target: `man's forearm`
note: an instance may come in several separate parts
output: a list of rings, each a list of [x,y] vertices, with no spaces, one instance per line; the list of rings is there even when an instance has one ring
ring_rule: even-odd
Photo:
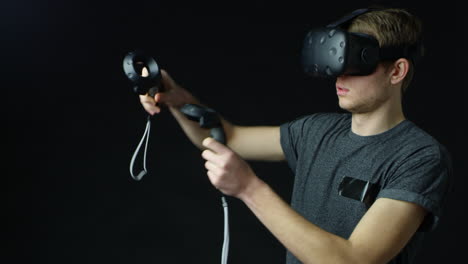
[[[307,220],[295,211],[286,203],[264,182],[258,179],[240,198],[251,210],[257,217],[288,250],[304,263],[352,263],[351,248],[349,241],[321,229]]]
[[[279,161],[284,159],[284,155],[280,143],[280,136],[279,127],[269,126],[255,126],[249,127],[241,126],[237,126],[220,117],[225,134],[227,146],[228,146],[242,157],[247,160]],[[171,112],[185,133],[191,141],[194,144],[200,149],[205,149],[202,145],[202,141],[211,135],[209,129],[201,128],[198,123],[190,120],[179,110],[173,107],[170,107]]]
[[[200,127],[200,125],[196,122],[190,120],[178,109],[174,107],[169,107],[170,110],[174,117],[177,121],[191,142],[199,148],[201,149],[204,147],[200,144],[203,140],[203,139],[209,136],[209,129],[205,129]]]

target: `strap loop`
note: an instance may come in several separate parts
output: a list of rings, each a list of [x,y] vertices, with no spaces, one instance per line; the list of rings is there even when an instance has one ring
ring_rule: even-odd
[[[147,151],[149,139],[151,123],[151,116],[148,116],[146,127],[143,135],[134,153],[130,163],[130,173],[133,179],[137,181],[141,180],[143,176],[147,174],[146,161]],[[144,153],[143,164],[143,169],[139,174],[135,176],[133,172],[134,163],[145,138],[146,138]]]

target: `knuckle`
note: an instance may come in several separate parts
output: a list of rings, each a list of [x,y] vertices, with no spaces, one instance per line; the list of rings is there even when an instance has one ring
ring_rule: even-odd
[[[229,167],[229,163],[225,162],[224,162],[220,164],[220,168],[222,169],[223,173],[225,173],[227,171]]]
[[[222,168],[220,172],[220,175],[221,177],[229,174],[229,169],[227,168]]]
[[[226,156],[228,160],[233,160],[235,158],[235,154],[233,152],[230,152],[226,153]]]

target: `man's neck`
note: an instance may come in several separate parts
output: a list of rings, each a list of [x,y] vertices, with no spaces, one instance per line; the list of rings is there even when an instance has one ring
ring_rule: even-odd
[[[384,107],[372,112],[362,113],[352,113],[352,126],[351,128],[354,133],[361,136],[369,136],[379,134],[384,132],[394,127],[400,123],[405,119],[401,106],[398,107],[387,109]]]

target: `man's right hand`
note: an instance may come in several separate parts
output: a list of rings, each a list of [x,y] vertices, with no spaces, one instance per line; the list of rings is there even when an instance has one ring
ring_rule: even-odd
[[[165,70],[161,70],[162,82],[164,89],[163,91],[156,93],[154,97],[149,96],[148,94],[144,95],[140,95],[140,101],[145,110],[151,115],[157,114],[161,112],[161,107],[164,105],[169,107],[178,109],[187,103],[197,103],[197,101],[190,93],[175,82],[171,77]],[[145,67],[144,69],[143,67],[142,76],[147,76],[148,73]]]

